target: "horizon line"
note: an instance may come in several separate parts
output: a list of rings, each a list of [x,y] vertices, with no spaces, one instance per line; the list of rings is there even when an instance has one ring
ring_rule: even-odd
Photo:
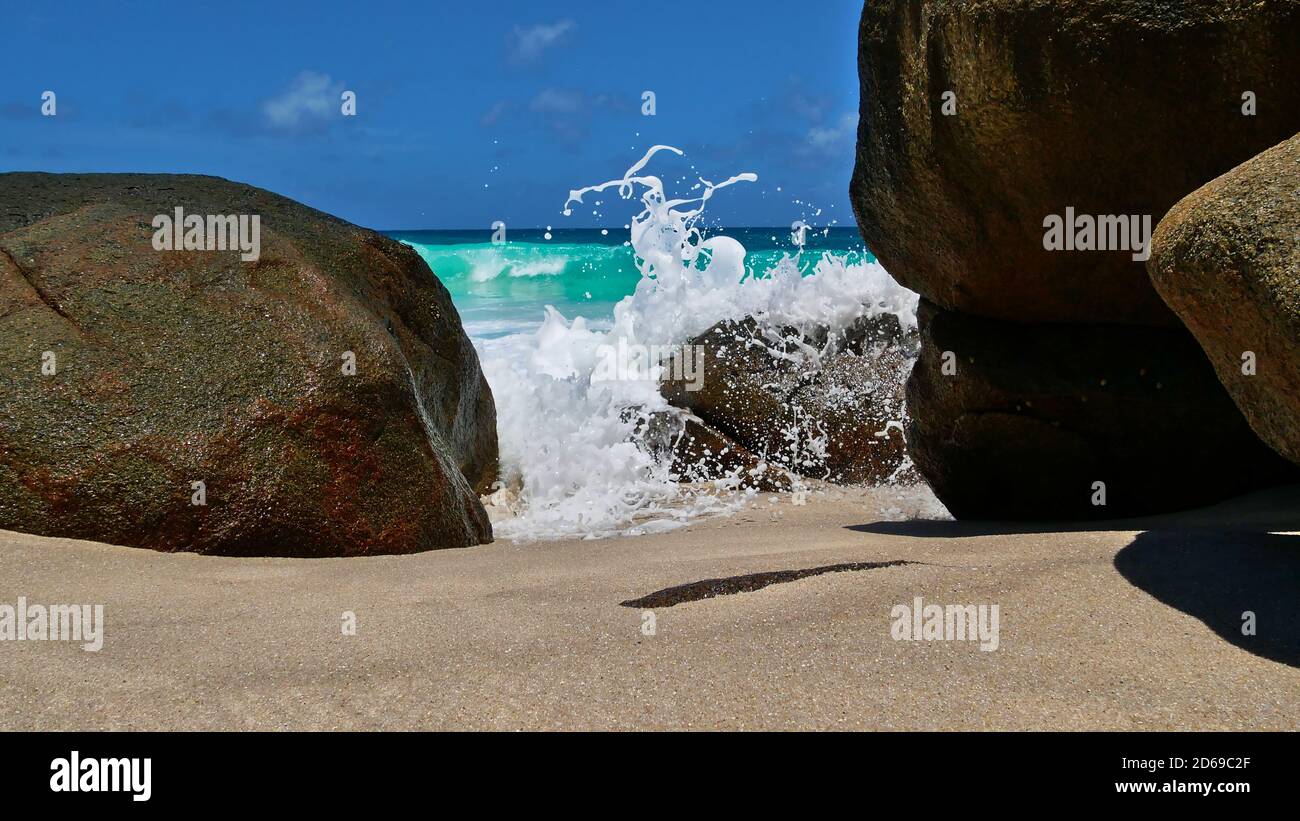
[[[490,227],[475,226],[451,228],[436,227],[432,228],[372,228],[381,233],[412,232],[419,231],[474,232],[480,231],[490,233],[494,230]],[[532,230],[556,233],[564,231],[606,229],[612,234],[616,231],[630,230],[622,227],[612,228],[605,226],[593,226],[585,227],[579,226],[562,228],[542,226],[508,227],[508,231]],[[723,230],[770,230],[791,231],[789,225],[736,225],[705,229],[714,231]],[[810,231],[833,230],[858,230],[858,226],[838,226],[810,226]]]

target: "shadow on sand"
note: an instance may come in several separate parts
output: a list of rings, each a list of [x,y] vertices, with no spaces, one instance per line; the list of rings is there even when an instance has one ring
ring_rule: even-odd
[[[854,531],[928,538],[957,538],[1000,535],[1097,531],[1142,531],[1117,554],[1113,565],[1127,581],[1165,604],[1197,618],[1226,641],[1249,652],[1291,666],[1300,667],[1300,485],[1256,493],[1207,508],[1159,516],[1096,522],[1039,523],[919,520],[903,522],[879,522],[848,527]],[[1249,613],[1254,615],[1254,636],[1242,633]]]
[[[1257,655],[1300,668],[1300,535],[1195,531],[1152,531],[1144,532],[1115,556],[1115,568],[1132,584],[1166,604],[1195,617],[1227,641]],[[1253,613],[1253,635],[1242,634],[1249,613]]]

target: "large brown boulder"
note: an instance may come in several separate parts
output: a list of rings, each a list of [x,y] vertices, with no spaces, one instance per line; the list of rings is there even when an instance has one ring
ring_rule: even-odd
[[[235,555],[339,556],[406,552],[487,542],[492,530],[474,488],[491,480],[497,460],[493,397],[447,292],[413,250],[384,237],[263,190],[212,177],[168,175],[61,175],[21,173],[0,177],[0,528],[166,550]],[[155,251],[155,215],[172,215],[178,206],[191,215],[259,215],[260,259],[243,261],[238,250]],[[355,376],[345,373],[348,351],[355,356]]]
[[[1296,135],[1189,194],[1166,215],[1157,229],[1148,270],[1155,287],[1203,347],[1222,382],[1259,437],[1293,462],[1300,463],[1300,135]]]
[[[1009,323],[947,311],[922,300],[919,313],[923,346],[907,386],[911,456],[939,498],[958,519],[1088,519],[1163,512],[1211,502],[1298,475],[1291,466],[1259,442],[1233,405],[1195,341],[1185,330],[1128,326]]]
[[[852,200],[866,244],[899,282],[946,308],[1015,321],[1064,321],[1177,325],[1150,285],[1143,264],[1128,251],[1045,251],[1044,219],[1052,214],[1149,215],[1152,225],[1185,194],[1300,129],[1300,4],[1294,0],[867,0],[859,31],[861,108]],[[1256,115],[1243,116],[1245,92],[1254,93]],[[956,110],[944,115],[944,93],[952,91]]]
[[[829,334],[824,327],[807,331],[762,326],[753,319],[721,322],[690,342],[701,350],[701,378],[696,389],[684,378],[668,378],[661,387],[666,400],[692,412],[707,424],[767,463],[810,477],[842,484],[874,484],[912,478],[901,427],[904,414],[903,389],[916,347],[915,329],[905,333],[895,315],[887,313],[861,319],[847,329]]]

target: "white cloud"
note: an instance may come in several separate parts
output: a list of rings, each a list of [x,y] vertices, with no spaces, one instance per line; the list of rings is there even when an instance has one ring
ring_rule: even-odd
[[[576,23],[569,18],[552,23],[544,23],[525,28],[516,25],[507,38],[512,61],[520,63],[534,62],[549,49],[557,45],[572,31],[576,28]]]
[[[833,150],[838,148],[846,142],[855,139],[858,123],[858,114],[846,113],[835,125],[824,127],[814,127],[809,130],[807,136],[807,145],[814,150]]]
[[[582,95],[574,91],[552,88],[547,88],[539,92],[531,101],[528,108],[532,111],[542,113],[572,113],[584,109],[586,101]]]
[[[502,100],[493,104],[481,117],[480,124],[485,127],[490,127],[496,125],[509,111],[511,107],[511,103],[507,100]]]
[[[283,131],[297,131],[319,127],[340,111],[343,84],[334,82],[328,75],[306,70],[298,74],[285,90],[278,95],[263,101],[262,112],[266,125],[273,129]]]

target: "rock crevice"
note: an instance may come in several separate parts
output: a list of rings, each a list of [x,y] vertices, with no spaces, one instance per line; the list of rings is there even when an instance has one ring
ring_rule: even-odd
[[[1267,301],[1241,295],[1232,305],[1216,304],[1217,291],[1199,284],[1229,279],[1228,267],[1208,262],[1243,236],[1260,240],[1265,232],[1220,219],[1195,243],[1193,226],[1212,226],[1205,218],[1189,218],[1181,231],[1166,218],[1156,233],[1168,248],[1145,266],[1143,236],[1087,244],[1097,250],[1058,250],[1045,232],[1053,216],[1084,214],[1125,226],[1154,224],[1187,193],[1300,130],[1300,4],[1293,0],[1166,2],[1150,0],[875,0],[865,3],[859,29],[860,121],[851,196],[863,239],[893,277],[922,296],[920,358],[907,384],[908,449],[918,469],[950,511],[962,518],[1092,518],[1153,513],[1211,502],[1297,475],[1250,430],[1296,461],[1300,435],[1290,444],[1281,429],[1294,428],[1282,376],[1245,385],[1231,374],[1248,342],[1229,329],[1238,310],[1268,316]],[[1265,197],[1237,197],[1252,224],[1276,227],[1284,221],[1264,209]],[[1269,319],[1253,324],[1260,347],[1289,352],[1296,335],[1265,334]],[[1093,503],[1095,482],[1106,483],[1106,506]],[[1252,258],[1282,260],[1283,254],[1256,249]],[[1189,262],[1203,273],[1180,279]]]

